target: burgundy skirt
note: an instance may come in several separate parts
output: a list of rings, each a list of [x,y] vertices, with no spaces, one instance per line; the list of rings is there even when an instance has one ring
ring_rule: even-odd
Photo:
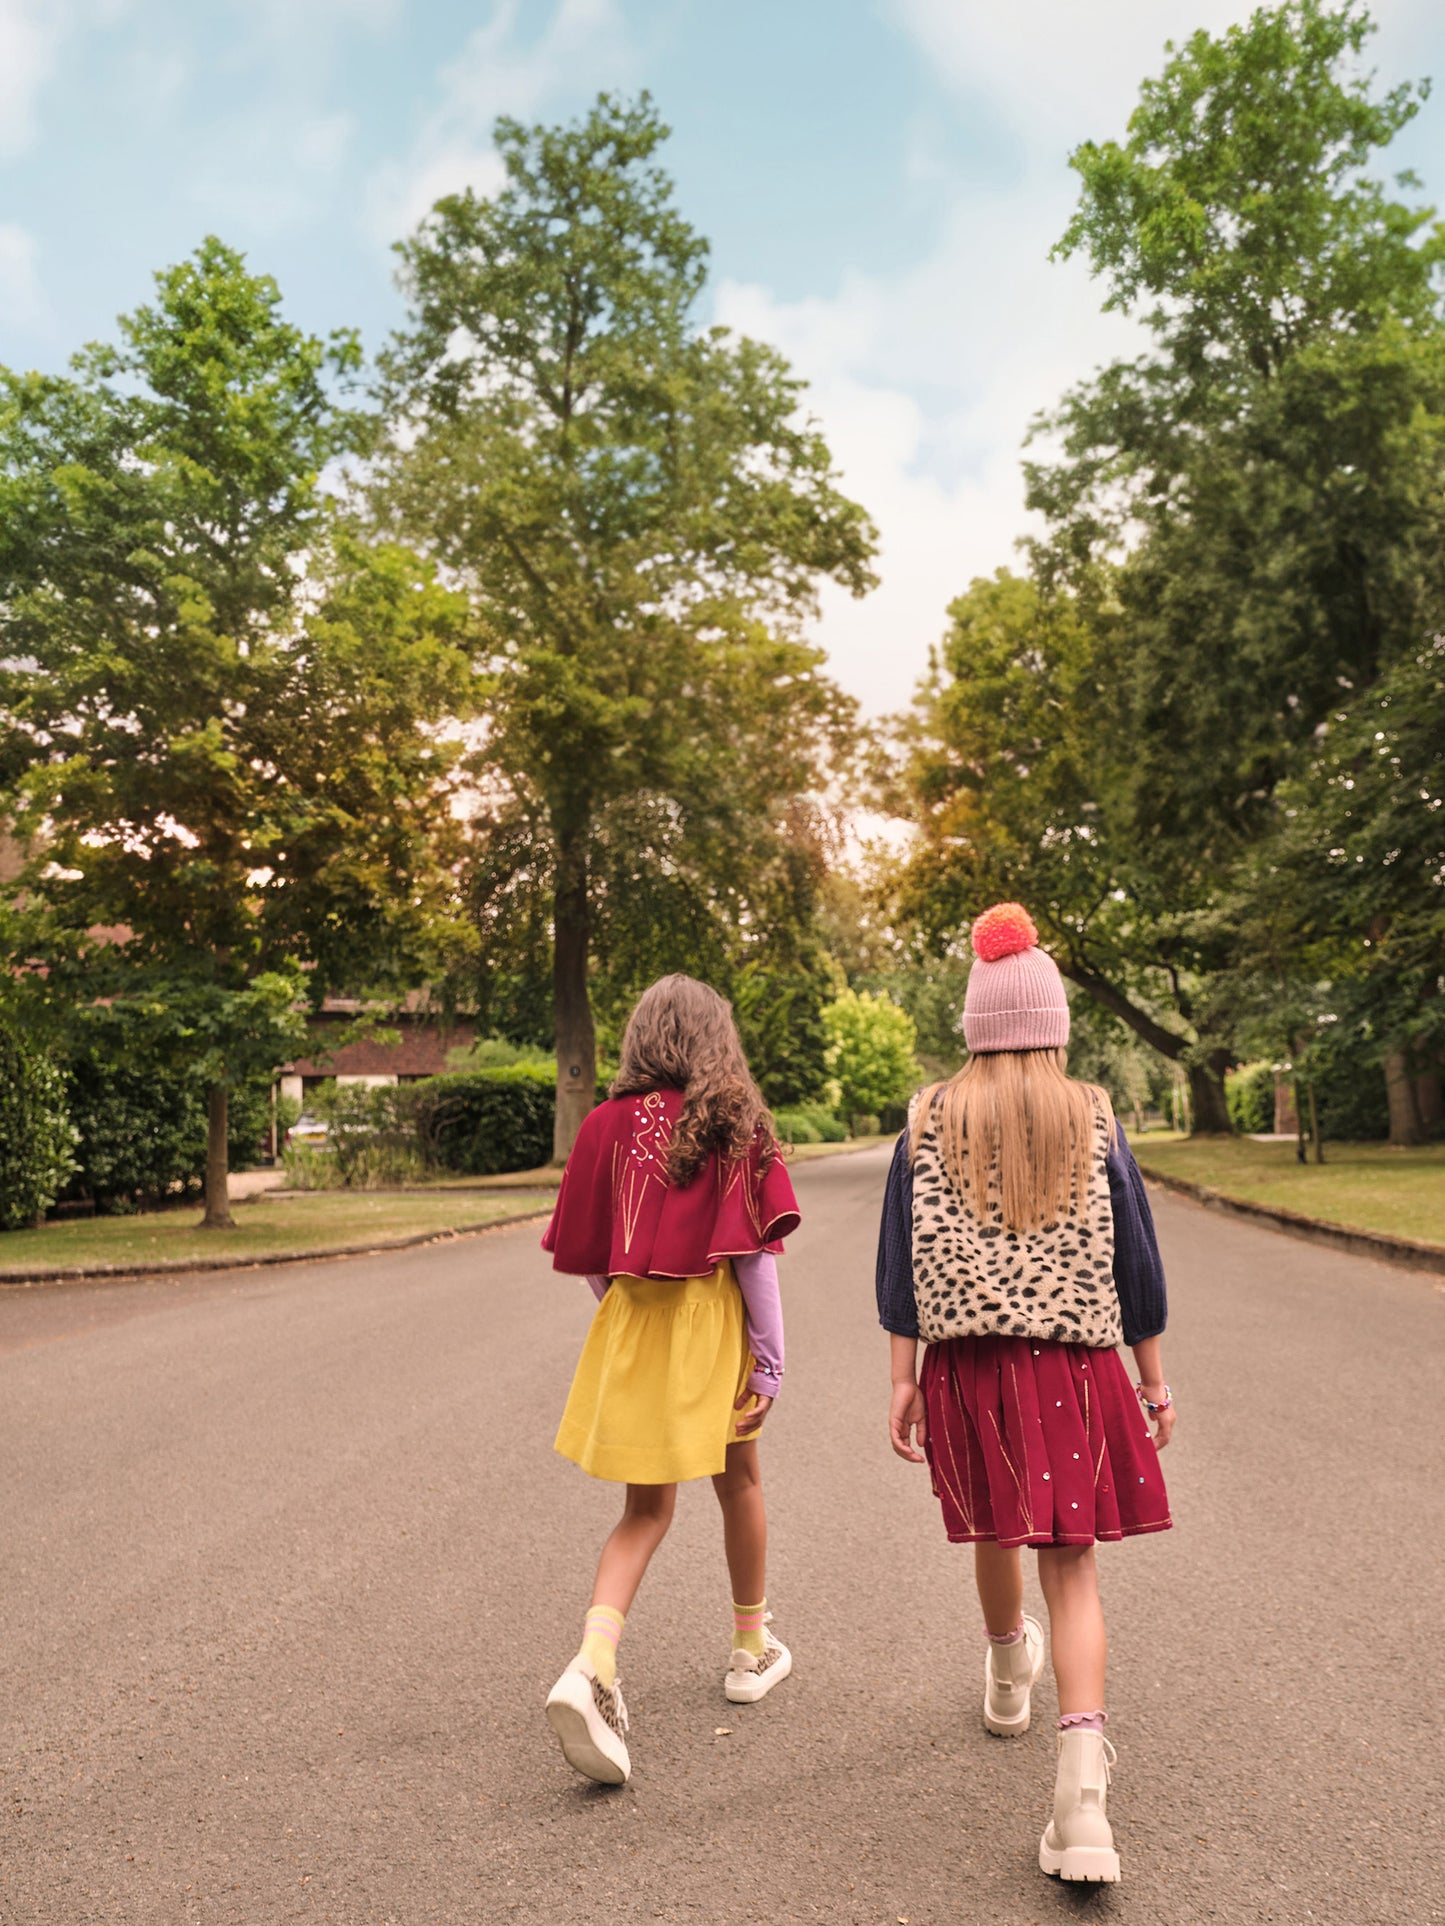
[[[1085,1544],[1168,1529],[1172,1522],[1157,1453],[1144,1413],[1116,1350],[1038,1339],[994,1335],[956,1338],[927,1345],[920,1379],[927,1411],[926,1455],[950,1542],[996,1541],[1003,1546]]]

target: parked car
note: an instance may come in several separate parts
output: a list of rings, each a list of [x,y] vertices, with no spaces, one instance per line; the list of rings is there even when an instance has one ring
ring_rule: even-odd
[[[286,1145],[317,1149],[325,1147],[328,1139],[328,1126],[324,1120],[303,1113],[285,1133]]]

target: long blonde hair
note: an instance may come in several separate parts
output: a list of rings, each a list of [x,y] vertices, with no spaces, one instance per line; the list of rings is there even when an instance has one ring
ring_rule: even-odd
[[[953,1078],[921,1092],[911,1125],[910,1157],[914,1157],[931,1118],[936,1116],[941,1153],[947,1173],[969,1208],[981,1219],[999,1217],[1007,1229],[1022,1231],[1044,1228],[1086,1202],[1098,1118],[1112,1131],[1112,1106],[1105,1090],[1068,1077],[1065,1049],[986,1052],[970,1056]]]

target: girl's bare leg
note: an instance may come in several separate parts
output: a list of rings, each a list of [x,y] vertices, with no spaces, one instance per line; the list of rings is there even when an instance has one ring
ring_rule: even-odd
[[[1094,1712],[1104,1708],[1107,1645],[1104,1619],[1099,1595],[1094,1546],[1046,1546],[1038,1552],[1039,1575],[1049,1614],[1052,1657],[1061,1714]]]
[[[627,1485],[623,1516],[605,1543],[599,1560],[592,1598],[593,1606],[608,1606],[625,1615],[630,1608],[651,1559],[670,1527],[675,1505],[676,1485]]]
[[[734,1602],[751,1605],[766,1598],[765,1580],[767,1527],[757,1446],[755,1440],[745,1440],[728,1445],[724,1471],[711,1480],[722,1510],[725,1548]]]
[[[1015,1632],[1020,1624],[1023,1608],[1023,1588],[1020,1552],[1018,1548],[1005,1548],[992,1541],[979,1541],[974,1546],[976,1583],[987,1631],[995,1637],[1003,1638]]]

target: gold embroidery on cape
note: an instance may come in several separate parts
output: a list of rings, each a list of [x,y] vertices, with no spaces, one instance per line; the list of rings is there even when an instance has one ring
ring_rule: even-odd
[[[666,1183],[666,1156],[671,1134],[671,1125],[665,1113],[665,1104],[660,1092],[649,1092],[639,1100],[645,1115],[644,1123],[635,1129],[629,1147],[614,1143],[613,1162],[614,1205],[621,1217],[624,1234],[624,1251],[631,1251],[648,1184],[655,1181],[664,1187]],[[619,1154],[623,1165],[619,1171]]]

